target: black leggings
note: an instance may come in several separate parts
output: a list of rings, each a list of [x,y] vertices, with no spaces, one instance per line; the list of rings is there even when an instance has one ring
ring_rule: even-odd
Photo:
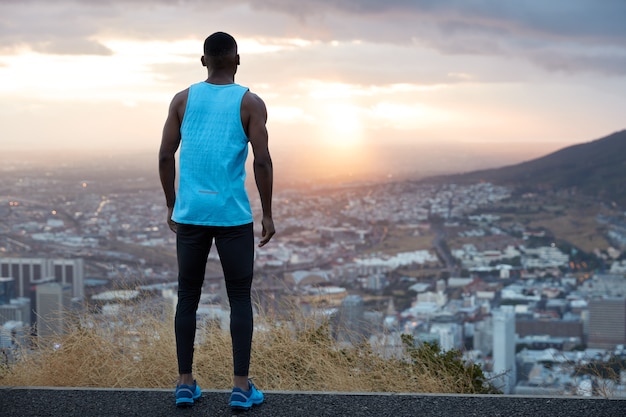
[[[246,225],[227,227],[203,226],[177,224],[177,252],[179,272],[178,279],[178,300],[175,319],[175,332],[179,374],[191,373],[192,369],[196,326],[196,315],[205,274],[207,259],[214,238],[224,275],[227,293],[231,310],[230,319],[230,328],[232,344],[234,376],[247,376],[249,370],[253,324],[251,297],[251,287],[253,275],[254,241],[252,223]]]

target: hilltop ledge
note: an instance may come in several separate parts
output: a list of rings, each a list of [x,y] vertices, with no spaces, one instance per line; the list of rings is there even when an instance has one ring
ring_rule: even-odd
[[[311,392],[288,392],[268,391],[266,403],[249,411],[240,414],[257,417],[336,417],[340,416],[379,417],[489,416],[578,417],[612,417],[626,415],[626,400],[571,397],[537,397],[494,395],[461,395]],[[179,409],[174,406],[172,390],[156,389],[120,389],[0,387],[0,409],[5,416],[101,417],[140,416],[144,417],[171,416],[233,416],[228,404],[229,391],[212,390],[203,392],[203,398],[191,409]]]

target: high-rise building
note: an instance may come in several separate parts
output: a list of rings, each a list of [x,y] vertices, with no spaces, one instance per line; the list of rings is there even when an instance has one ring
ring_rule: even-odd
[[[65,315],[66,311],[70,308],[72,295],[72,289],[70,285],[55,283],[50,283],[40,284],[36,286],[37,318],[37,334],[40,338],[64,333]]]
[[[84,295],[84,262],[82,258],[70,259],[23,258],[0,258],[0,277],[9,277],[14,279],[14,286],[15,296],[20,297],[28,297],[32,284],[40,283],[49,279],[62,284],[69,284],[72,288],[72,296],[82,298]]]
[[[496,383],[505,395],[512,393],[516,382],[516,368],[515,357],[516,349],[515,318],[514,306],[502,306],[497,310],[493,311],[493,373],[498,376],[500,383]]]
[[[486,316],[483,320],[478,321],[474,324],[474,328],[473,345],[474,349],[481,351],[484,355],[488,355],[493,352],[494,332],[493,322],[491,316]]]
[[[15,299],[11,299],[9,303],[4,304],[0,304],[0,324],[10,321],[17,321],[25,323],[27,326],[31,325],[31,304],[29,298],[17,298]]]
[[[366,332],[364,308],[364,300],[359,295],[348,295],[342,300],[338,316],[337,339],[343,342],[349,342],[355,344],[361,342]]]
[[[56,282],[63,284],[70,285],[72,288],[73,297],[78,297],[82,298],[84,294],[84,262],[82,258],[78,258],[74,259],[54,259],[50,260],[52,271]]]
[[[446,322],[431,322],[430,333],[438,336],[438,344],[443,352],[455,349],[461,349],[463,342],[463,329],[461,325],[455,322],[450,321]]]
[[[27,327],[23,322],[17,321],[9,321],[3,324],[0,324],[0,349],[4,350],[4,354],[8,356],[9,361],[14,358],[9,357],[12,355],[11,349],[21,346],[25,346],[25,338],[27,335]]]
[[[577,338],[582,341],[584,339],[583,326],[583,322],[580,318],[556,319],[544,319],[526,318],[520,319],[519,316],[516,320],[516,332],[519,338],[528,336],[545,335],[557,338]]]
[[[0,305],[4,304],[8,304],[13,297],[14,299],[14,279],[11,277],[6,277],[0,276]]]
[[[590,300],[589,305],[589,328],[588,347],[599,349],[613,349],[620,344],[626,344],[626,297],[605,297]]]
[[[47,275],[47,261],[43,258],[0,258],[0,276],[14,278],[15,297],[28,297],[31,284],[46,277]]]

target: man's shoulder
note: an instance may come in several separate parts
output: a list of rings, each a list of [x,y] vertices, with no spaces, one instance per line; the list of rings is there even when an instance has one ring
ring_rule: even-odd
[[[175,98],[177,97],[189,95],[188,94],[192,86],[190,86],[186,88],[177,92],[174,96]]]
[[[244,105],[265,107],[265,104],[261,97],[248,89],[246,93],[244,94],[243,99],[243,103]]]
[[[172,100],[174,102],[186,101],[187,98],[189,94],[190,88],[191,87],[189,87],[185,89],[180,91],[175,94]]]

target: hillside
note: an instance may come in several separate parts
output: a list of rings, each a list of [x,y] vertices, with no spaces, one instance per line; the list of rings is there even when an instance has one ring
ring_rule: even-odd
[[[585,143],[573,145],[539,158],[514,165],[499,168],[475,171],[466,173],[430,178],[429,181],[466,182],[485,181],[522,188],[541,190],[561,190],[565,189],[586,195],[609,202],[614,202],[626,208],[626,129],[605,137]]]

